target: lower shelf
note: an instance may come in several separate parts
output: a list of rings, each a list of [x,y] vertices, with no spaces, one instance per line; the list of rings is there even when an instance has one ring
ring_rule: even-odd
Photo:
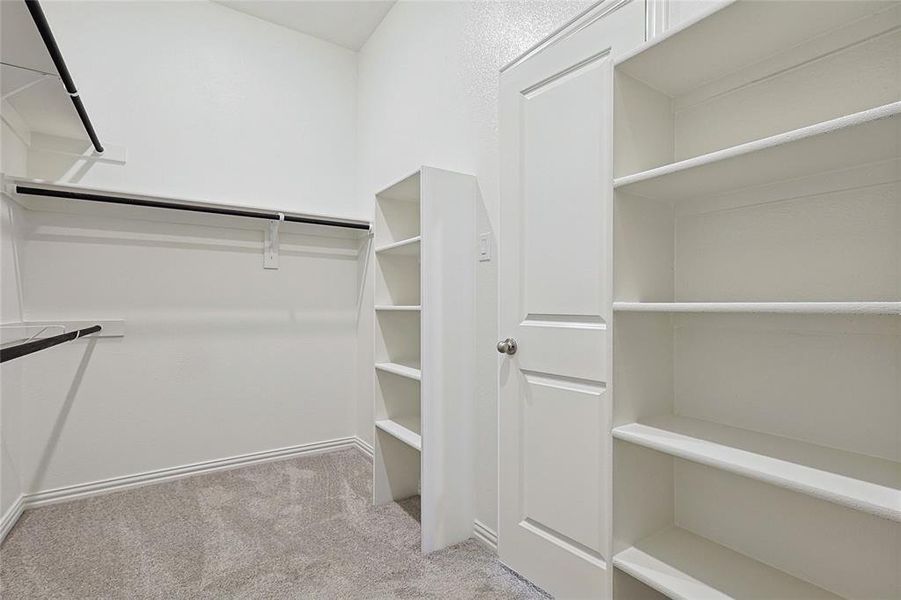
[[[396,417],[392,419],[379,420],[374,423],[376,427],[417,450],[421,450],[421,435],[415,432],[420,429],[419,417]]]
[[[901,521],[901,464],[772,435],[759,433],[695,419],[671,416],[661,416],[617,427],[612,431],[613,437],[667,454],[720,469],[895,521]]]
[[[674,527],[654,535],[615,555],[613,559],[614,566],[638,580],[671,598],[688,600],[765,599],[836,599],[840,597],[685,530]]]

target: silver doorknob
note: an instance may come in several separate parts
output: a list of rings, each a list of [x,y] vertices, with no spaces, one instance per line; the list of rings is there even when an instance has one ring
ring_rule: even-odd
[[[517,345],[516,341],[512,338],[507,338],[506,340],[500,341],[497,345],[497,351],[503,354],[514,355],[517,350]]]

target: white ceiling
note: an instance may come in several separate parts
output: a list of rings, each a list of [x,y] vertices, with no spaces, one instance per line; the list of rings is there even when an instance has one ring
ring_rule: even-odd
[[[239,11],[288,28],[326,40],[355,51],[360,49],[381,22],[396,0],[215,0],[219,3]]]

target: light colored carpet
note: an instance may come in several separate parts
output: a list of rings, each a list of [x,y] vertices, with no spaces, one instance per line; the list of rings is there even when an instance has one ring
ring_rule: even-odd
[[[502,566],[491,552],[473,540],[424,557],[419,552],[418,499],[375,508],[371,506],[371,461],[356,450],[344,451],[250,466],[27,511],[0,548],[0,588],[3,600],[64,598],[68,599],[211,598],[319,599],[386,598],[522,599],[547,597]]]

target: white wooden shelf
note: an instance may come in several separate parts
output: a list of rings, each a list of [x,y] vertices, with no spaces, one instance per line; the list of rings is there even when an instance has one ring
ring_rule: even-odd
[[[380,254],[389,254],[397,256],[415,256],[420,254],[420,248],[421,236],[414,237],[378,247],[375,251]]]
[[[901,522],[901,463],[819,446],[782,437],[754,432],[695,419],[669,416],[662,416],[613,428],[613,437],[677,457],[727,471],[888,519]]]
[[[376,305],[375,308],[376,311],[384,311],[391,312],[389,311],[402,312],[417,312],[421,311],[421,305]]]
[[[797,61],[766,63],[796,49],[802,43],[816,38],[820,41],[815,57],[857,41],[834,35],[822,36],[892,7],[888,3],[862,2],[838,2],[820,3],[798,2],[735,2],[729,0],[708,3],[710,7],[617,59],[617,68],[649,86],[671,97],[677,97],[719,78],[741,75],[746,80],[762,74],[755,68],[764,63],[764,74],[795,66]]]
[[[143,194],[116,188],[104,188],[43,181],[45,180],[2,175],[3,192],[24,208],[30,210],[169,223],[222,227],[257,231],[270,219],[236,217],[232,215],[155,208],[147,206],[93,202],[75,199],[16,193],[17,185],[64,193],[105,195],[140,201],[162,202],[214,210],[221,209],[262,213],[278,214],[281,210],[270,207],[260,207],[235,203],[217,203],[182,197]],[[313,227],[317,236],[359,238],[369,234],[365,229],[345,229],[285,221],[280,224],[280,231],[297,234],[310,231]],[[297,216],[371,226],[371,222],[321,213],[291,213]]]
[[[658,200],[675,201],[691,197],[702,197],[738,189],[848,168],[898,157],[899,153],[898,139],[901,134],[901,101],[864,111],[669,164],[645,171],[616,178],[614,184],[615,189],[634,195]]]
[[[867,314],[882,315],[901,315],[901,302],[670,302],[614,302],[614,310],[623,312],[702,313],[753,313],[863,315]]]
[[[391,419],[379,420],[375,422],[376,427],[415,449],[421,451],[421,435],[416,432],[419,428],[419,417],[396,417]]]
[[[418,365],[411,365],[389,362],[384,362],[380,363],[375,363],[375,369],[379,370],[419,381],[421,380],[421,370]]]
[[[682,529],[673,527],[642,540],[635,545],[614,555],[613,560],[615,567],[671,598],[682,600],[771,599],[838,599],[839,597],[776,569]]]

